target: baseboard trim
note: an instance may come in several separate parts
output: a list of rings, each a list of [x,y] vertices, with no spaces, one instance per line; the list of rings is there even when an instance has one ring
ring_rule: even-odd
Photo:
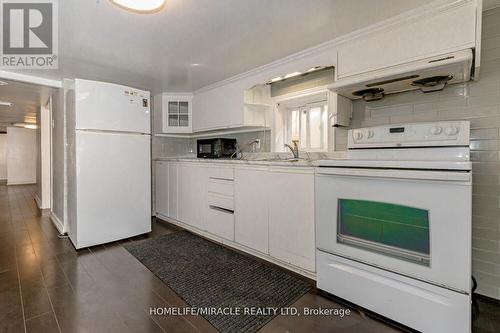
[[[42,202],[40,198],[36,192],[34,195],[34,200],[36,201],[38,209],[43,213],[48,212],[50,212],[50,207],[43,207]]]
[[[34,199],[36,203],[39,210],[42,210],[43,209],[41,203],[41,201],[38,195],[38,194],[35,193],[34,195]]]
[[[7,185],[9,186],[24,185],[34,185],[36,184],[36,180],[35,182],[31,181],[23,182],[11,182],[7,181]]]
[[[476,296],[477,298],[491,303],[500,304],[500,299],[494,298],[486,295],[480,294],[475,292],[474,294],[473,292],[473,296]]]
[[[51,221],[52,221],[58,230],[60,234],[64,234],[66,232],[64,226],[64,225],[60,219],[51,211],[49,216]]]

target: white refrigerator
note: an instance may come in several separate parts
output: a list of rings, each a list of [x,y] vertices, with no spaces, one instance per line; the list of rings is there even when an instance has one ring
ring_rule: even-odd
[[[114,84],[77,79],[66,83],[65,92],[67,135],[67,205],[68,211],[66,227],[69,236],[75,248],[79,249],[115,241],[150,232],[151,228],[151,199],[150,98],[149,92]]]

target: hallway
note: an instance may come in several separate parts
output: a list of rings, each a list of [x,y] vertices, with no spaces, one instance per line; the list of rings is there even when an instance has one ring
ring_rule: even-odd
[[[0,332],[93,332],[198,332],[193,323],[181,317],[171,318],[162,317],[153,319],[147,312],[150,305],[161,306],[170,306],[164,298],[174,299],[167,288],[118,244],[76,252],[68,239],[58,239],[57,231],[48,217],[39,215],[33,196],[36,186],[20,186],[12,187],[0,186],[0,309]],[[200,328],[205,324],[203,331],[209,332],[212,328],[209,324],[200,318],[193,319]],[[156,226],[152,235],[164,234],[170,230]]]

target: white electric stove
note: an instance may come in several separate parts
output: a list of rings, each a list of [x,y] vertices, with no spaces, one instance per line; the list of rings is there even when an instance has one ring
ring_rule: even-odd
[[[471,168],[469,142],[469,122],[461,121],[407,124],[349,130],[347,159],[320,161],[316,173],[316,218],[317,278],[318,288],[350,301],[419,331],[446,333],[470,332],[471,322],[470,306],[471,300]]]

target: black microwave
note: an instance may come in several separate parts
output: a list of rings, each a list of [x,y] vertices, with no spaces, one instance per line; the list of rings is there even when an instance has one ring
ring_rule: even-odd
[[[220,138],[216,138],[212,139],[205,139],[197,141],[197,158],[229,158],[233,156],[236,151],[236,147],[237,143],[236,139]]]

